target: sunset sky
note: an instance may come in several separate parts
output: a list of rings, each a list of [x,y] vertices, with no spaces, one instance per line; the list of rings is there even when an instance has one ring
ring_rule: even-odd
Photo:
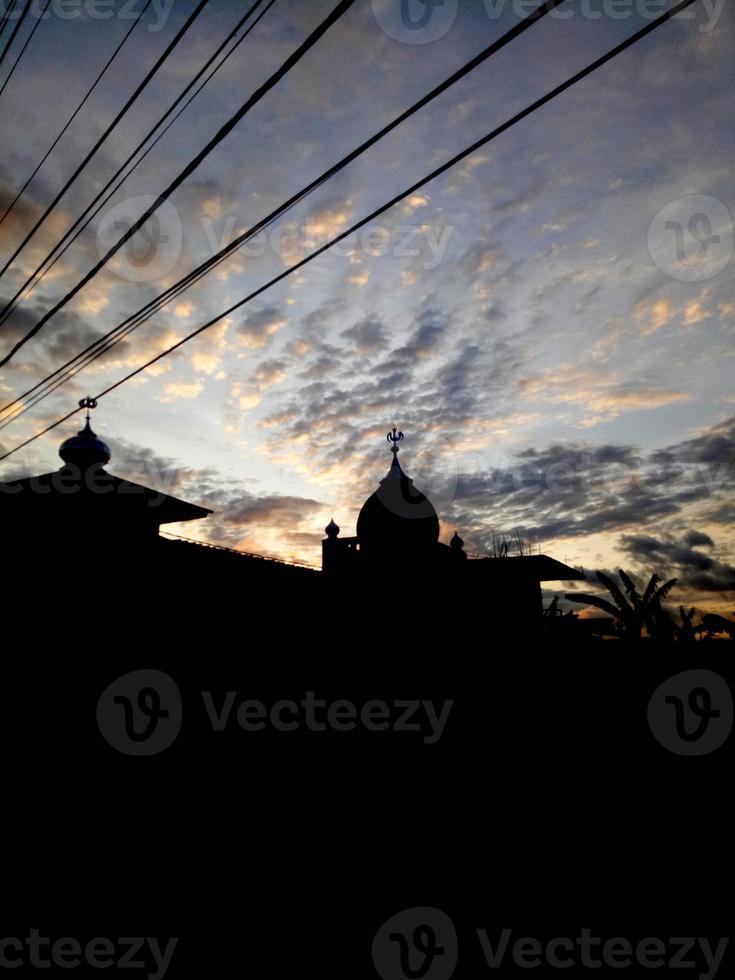
[[[405,432],[400,463],[438,510],[444,542],[458,529],[470,553],[487,554],[493,534],[519,530],[536,548],[572,565],[680,577],[673,599],[728,613],[735,607],[732,527],[735,435],[733,241],[735,131],[732,126],[734,5],[700,2],[384,216],[347,245],[320,258],[100,402],[92,425],[114,450],[110,471],[212,508],[215,514],[181,533],[245,550],[318,564],[324,525],[332,518],[350,535],[360,507],[391,463],[385,435],[393,421]],[[0,373],[2,403],[38,381],[322,172],[517,22],[520,9],[498,0],[445,0],[423,32],[402,26],[394,0],[359,0],[314,49],[239,125],[175,194],[160,216],[161,242],[147,265],[122,253]],[[571,16],[548,16],[299,205],[253,249],[237,254],[76,378],[0,433],[2,454],[289,266],[638,29],[669,3],[591,0],[559,8]],[[68,253],[0,330],[2,352],[95,263],[118,225],[135,217],[334,6],[336,0],[279,0]],[[0,100],[0,211],[13,199],[130,25],[119,1],[110,20],[90,1],[78,0],[78,17],[53,16],[40,26]],[[239,19],[245,6],[232,0],[212,0],[163,69],[0,283],[0,298],[10,297]],[[182,24],[195,2],[159,0],[139,24],[79,117],[0,229],[2,265]],[[0,479],[56,469],[60,441],[80,428],[81,414],[0,465]]]

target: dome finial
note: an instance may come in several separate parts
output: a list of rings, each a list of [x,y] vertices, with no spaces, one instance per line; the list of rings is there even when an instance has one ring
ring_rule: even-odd
[[[97,406],[97,400],[90,396],[86,396],[86,397],[79,401],[79,407],[86,410],[86,421],[89,422],[90,420],[90,409],[95,409]]]
[[[404,476],[398,461],[399,444],[404,438],[404,433],[398,430],[396,425],[394,424],[391,431],[387,434],[387,442],[392,443],[391,450],[393,457],[393,461],[387,478]]]
[[[399,451],[398,443],[404,439],[404,435],[403,432],[399,432],[395,424],[392,425],[392,432],[387,433],[387,440],[393,444],[391,450],[395,457]]]

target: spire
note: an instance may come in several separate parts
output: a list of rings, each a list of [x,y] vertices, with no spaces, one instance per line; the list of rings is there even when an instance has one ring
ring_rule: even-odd
[[[86,419],[87,427],[89,427],[90,419],[90,408],[94,410],[97,406],[97,400],[87,395],[84,399],[80,400],[79,407],[86,409]]]
[[[392,431],[387,434],[387,441],[392,443],[391,451],[393,455],[393,460],[389,471],[385,479],[406,478],[398,461],[399,443],[404,439],[404,435],[402,431],[398,431],[394,423]]]

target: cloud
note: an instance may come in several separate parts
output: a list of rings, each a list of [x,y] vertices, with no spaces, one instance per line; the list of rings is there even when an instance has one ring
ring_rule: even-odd
[[[554,366],[541,374],[524,376],[519,383],[521,392],[527,397],[536,397],[548,402],[578,406],[584,410],[582,414],[575,414],[571,419],[577,424],[589,428],[629,412],[655,409],[681,401],[689,400],[691,396],[688,392],[658,385],[652,381],[629,381],[621,379],[617,373],[602,375],[598,372],[583,368],[573,362]]]
[[[714,542],[708,536],[692,529],[681,541],[671,536],[622,535],[621,545],[630,558],[647,569],[658,574],[663,578],[677,577],[679,587],[697,592],[735,592],[735,567],[699,550],[693,544],[714,548]]]
[[[366,286],[370,279],[370,273],[368,269],[363,269],[358,272],[354,273],[348,277],[348,282],[359,287]]]
[[[407,216],[411,216],[419,209],[427,206],[430,202],[430,198],[426,195],[415,193],[405,199],[401,207],[403,215]]]
[[[341,337],[348,341],[358,353],[365,355],[373,354],[386,348],[388,340],[383,324],[377,320],[366,319],[358,322],[341,333]]]
[[[304,227],[306,235],[316,243],[321,243],[334,237],[342,231],[347,225],[353,212],[352,201],[334,199],[310,210],[305,220]]]
[[[178,380],[163,384],[163,394],[156,396],[156,400],[162,403],[169,403],[182,400],[191,400],[197,398],[204,389],[203,383],[197,380],[191,381]]]
[[[728,505],[735,479],[729,440],[735,439],[735,420],[730,420],[696,437],[663,450],[644,453],[629,445],[609,444],[555,443],[543,449],[526,448],[511,456],[507,466],[473,474],[460,473],[450,519],[486,548],[493,529],[520,527],[526,536],[538,542],[593,536],[598,534],[624,531],[640,537],[643,532],[631,530],[675,518],[680,521],[695,507],[698,514],[716,520],[716,511]],[[688,549],[713,547],[712,538],[701,530],[688,529],[681,545]]]
[[[669,324],[674,319],[675,311],[673,303],[667,299],[658,299],[650,301],[642,301],[635,307],[634,316],[636,321],[642,324],[642,331],[645,336],[656,332]]]
[[[246,316],[242,322],[235,327],[235,333],[240,343],[245,347],[251,349],[259,349],[267,346],[277,332],[289,322],[289,318],[281,313],[277,306],[267,306],[261,310]]]

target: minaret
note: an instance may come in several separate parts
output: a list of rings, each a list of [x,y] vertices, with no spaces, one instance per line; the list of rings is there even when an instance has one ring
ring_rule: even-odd
[[[339,560],[341,552],[341,543],[339,540],[340,529],[332,517],[325,529],[326,538],[322,542],[322,571],[326,574],[334,573],[338,568],[340,564]]]

